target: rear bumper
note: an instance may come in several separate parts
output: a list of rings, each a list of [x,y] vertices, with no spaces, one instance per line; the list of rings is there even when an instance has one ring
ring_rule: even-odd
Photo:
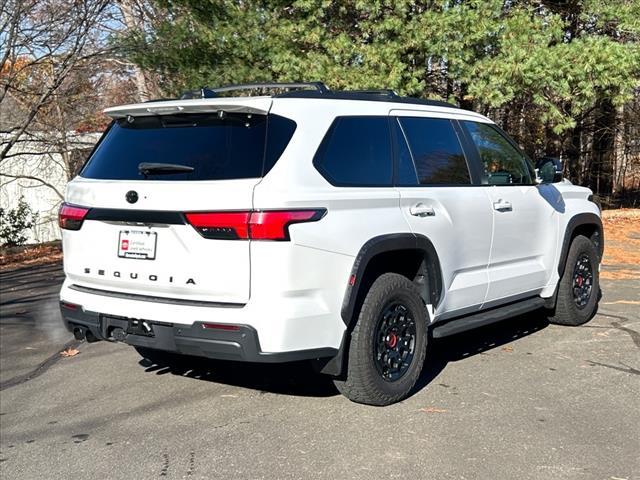
[[[232,330],[228,324],[221,328],[204,328],[204,322],[196,322],[190,325],[175,324],[147,321],[153,333],[145,335],[132,333],[130,318],[118,317],[85,310],[80,306],[62,301],[60,305],[63,321],[69,331],[79,328],[87,329],[98,340],[116,341],[113,334],[115,329],[122,329],[121,339],[127,344],[190,355],[215,359],[267,363],[279,363],[303,360],[334,357],[339,351],[334,348],[326,348],[280,352],[263,352],[260,345],[257,331],[249,325],[233,325]]]

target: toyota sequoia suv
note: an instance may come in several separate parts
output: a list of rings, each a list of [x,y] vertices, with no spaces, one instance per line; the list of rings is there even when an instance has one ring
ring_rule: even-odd
[[[599,299],[599,266],[603,251],[603,233],[599,207],[590,190],[562,179],[557,160],[547,159],[536,169],[516,144],[487,117],[441,102],[401,97],[391,91],[332,91],[319,84],[251,84],[188,92],[180,98],[114,107],[105,111],[113,120],[77,177],[70,182],[58,218],[63,235],[65,281],[59,297],[64,322],[77,339],[126,342],[151,361],[168,352],[218,359],[257,362],[313,361],[319,372],[332,376],[339,391],[352,401],[386,406],[409,396],[422,370],[428,341],[536,310],[556,324],[579,325],[594,317]]]

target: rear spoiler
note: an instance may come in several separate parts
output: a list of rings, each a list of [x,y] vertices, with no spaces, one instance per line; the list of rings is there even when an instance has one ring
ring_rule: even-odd
[[[104,113],[114,119],[123,118],[129,116],[144,116],[167,115],[183,113],[213,113],[221,111],[232,113],[265,114],[269,113],[271,106],[273,100],[269,97],[246,97],[224,98],[212,98],[162,101],[132,104],[104,109]]]

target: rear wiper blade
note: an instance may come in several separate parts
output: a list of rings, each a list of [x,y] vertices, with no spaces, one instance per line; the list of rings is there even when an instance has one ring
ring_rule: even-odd
[[[189,166],[185,165],[176,164],[160,163],[151,163],[143,162],[138,165],[138,172],[145,176],[152,174],[161,174],[184,173],[189,173],[194,171],[194,167]]]

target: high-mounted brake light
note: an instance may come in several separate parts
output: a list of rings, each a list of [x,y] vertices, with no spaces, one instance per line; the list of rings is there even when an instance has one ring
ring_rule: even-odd
[[[85,217],[89,211],[89,209],[64,203],[60,206],[58,218],[60,228],[68,230],[79,230],[81,227]]]
[[[312,222],[320,220],[326,214],[326,209],[307,209],[303,210],[275,210],[231,212],[197,212],[184,214],[187,220],[203,237],[210,239],[216,239],[237,240],[241,239],[264,240],[274,240],[285,241],[290,240],[289,233],[289,226],[295,223]]]

